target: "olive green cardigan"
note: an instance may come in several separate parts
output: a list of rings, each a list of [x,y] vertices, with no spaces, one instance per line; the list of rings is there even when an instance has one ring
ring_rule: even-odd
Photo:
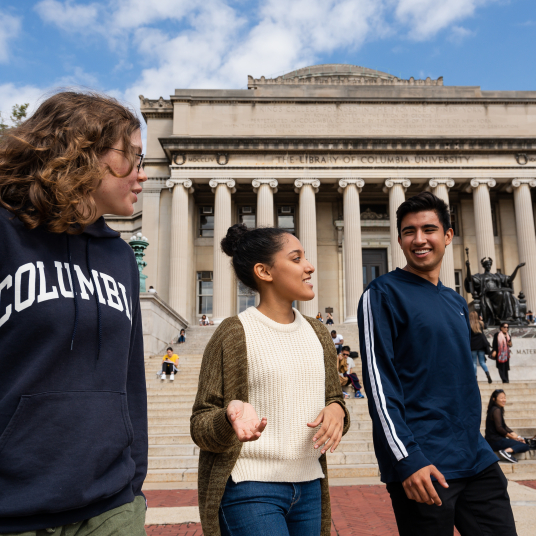
[[[219,517],[219,506],[224,493],[226,484],[238,458],[242,447],[226,417],[227,406],[233,400],[248,401],[248,371],[245,333],[241,321],[235,316],[224,320],[215,331],[204,352],[199,380],[198,390],[190,423],[191,437],[200,449],[198,479],[199,508],[204,536],[220,536]],[[324,353],[326,386],[325,391],[325,404],[339,403],[346,413],[343,434],[348,431],[350,424],[349,414],[344,402],[337,369],[337,359],[335,347],[327,328],[314,318],[304,317],[312,326],[322,345]],[[322,502],[322,521],[321,536],[330,536],[331,515],[326,454],[319,457],[325,478],[321,480]]]

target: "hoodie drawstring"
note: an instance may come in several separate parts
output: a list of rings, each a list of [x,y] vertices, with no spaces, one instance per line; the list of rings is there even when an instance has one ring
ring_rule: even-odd
[[[75,288],[75,283],[74,272],[73,268],[70,247],[70,237],[67,233],[67,247],[69,268],[69,272],[71,280],[71,286],[74,298],[75,312],[74,324],[72,333],[71,344],[71,349],[72,351],[75,338],[77,328],[78,320],[78,305],[77,296]]]
[[[98,347],[97,360],[99,360],[102,343],[102,332],[101,315],[100,302],[98,296],[97,288],[98,282],[93,276],[91,268],[90,260],[89,247],[91,240],[91,236],[89,236],[86,247],[86,264],[90,278],[94,280],[95,290],[94,294],[97,308],[98,328]]]

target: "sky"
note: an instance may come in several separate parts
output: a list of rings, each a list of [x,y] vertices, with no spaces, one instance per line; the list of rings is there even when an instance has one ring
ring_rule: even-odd
[[[536,50],[536,0],[111,0],[107,1],[59,0],[0,0],[0,110],[6,118],[14,104],[30,103],[30,111],[51,92],[61,87],[85,87],[108,93],[139,110],[139,95],[154,99],[169,96],[177,88],[247,89],[247,75],[274,77],[304,66],[326,63],[347,63],[384,71],[402,78],[444,77],[444,85],[479,86],[486,90],[536,90],[535,54]]]

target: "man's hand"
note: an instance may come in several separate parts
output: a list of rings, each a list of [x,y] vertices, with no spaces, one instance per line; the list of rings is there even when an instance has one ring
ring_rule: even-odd
[[[323,445],[321,452],[323,455],[331,446],[331,452],[333,453],[342,439],[342,435],[344,424],[345,413],[342,407],[337,403],[333,403],[323,409],[313,423],[307,423],[307,427],[315,428],[322,423],[322,427],[318,430],[313,439],[315,450]]]
[[[251,404],[237,400],[233,400],[227,407],[227,416],[239,441],[244,442],[255,441],[260,438],[267,424],[267,419],[263,418],[260,422],[255,410]]]
[[[430,476],[434,476],[442,487],[447,488],[449,487],[444,477],[435,466],[429,465],[415,472],[402,483],[407,496],[410,500],[414,500],[419,503],[425,503],[429,505],[435,504],[441,506],[442,502],[433,485]]]

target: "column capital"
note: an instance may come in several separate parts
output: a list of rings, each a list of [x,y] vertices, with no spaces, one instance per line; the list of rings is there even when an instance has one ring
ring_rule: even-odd
[[[455,186],[455,182],[453,179],[449,178],[431,178],[429,181],[429,186],[432,188],[437,188],[438,186],[443,184],[449,189]]]
[[[470,188],[468,188],[468,192],[472,188],[474,189],[481,185],[485,185],[489,187],[487,188],[492,188],[496,186],[496,182],[495,179],[491,178],[473,178],[470,182]]]
[[[513,188],[519,188],[521,185],[526,184],[531,188],[532,188],[536,187],[536,178],[516,178],[514,179],[513,179],[511,184]]]
[[[166,187],[169,188],[173,188],[177,185],[181,185],[188,190],[193,187],[193,183],[191,179],[183,178],[171,178],[166,181]]]
[[[278,182],[276,179],[272,178],[255,178],[252,182],[253,190],[256,194],[261,185],[266,184],[268,184],[274,191],[274,193],[277,193]]]
[[[384,188],[383,189],[384,193],[387,193],[388,190],[396,185],[402,185],[404,189],[404,191],[411,186],[411,182],[409,179],[405,178],[388,178],[390,179],[386,179]]]
[[[231,191],[231,193],[235,193],[236,190],[235,187],[236,184],[234,179],[230,178],[214,178],[209,181],[209,186],[211,187],[213,194],[218,186],[219,185],[226,185]]]
[[[343,191],[348,185],[355,184],[359,192],[360,193],[365,184],[364,180],[360,178],[348,177],[346,177],[339,180],[339,186],[338,190],[341,194]]]
[[[295,188],[295,192],[298,193],[300,188],[301,188],[305,185],[309,185],[313,187],[315,194],[318,193],[318,190],[321,184],[320,180],[315,178],[299,178],[301,179],[296,179],[294,183]]]

